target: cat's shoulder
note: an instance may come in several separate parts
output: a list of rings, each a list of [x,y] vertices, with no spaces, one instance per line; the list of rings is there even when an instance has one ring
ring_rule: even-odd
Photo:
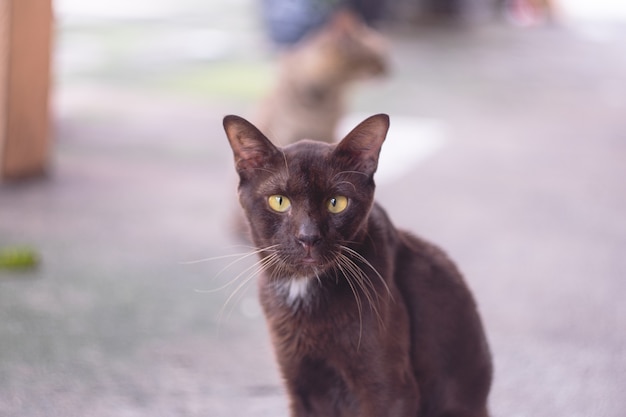
[[[410,276],[418,276],[427,281],[433,283],[437,282],[441,285],[451,288],[461,288],[465,286],[464,279],[456,264],[441,247],[427,240],[408,231],[400,230],[398,232],[399,241],[398,250],[396,255],[397,271]]]
[[[387,231],[388,235],[393,237],[397,242],[400,252],[406,252],[409,257],[411,253],[416,256],[435,259],[440,259],[442,262],[448,259],[446,253],[439,247],[433,243],[407,230],[396,227],[384,208],[379,204],[375,202],[370,213],[370,226],[383,231]]]
[[[444,250],[432,242],[423,238],[420,236],[410,231],[400,229],[398,232],[398,236],[402,246],[406,252],[426,258],[433,259],[448,260],[448,257]]]

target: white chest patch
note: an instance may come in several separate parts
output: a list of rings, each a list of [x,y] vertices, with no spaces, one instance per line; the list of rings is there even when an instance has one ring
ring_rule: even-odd
[[[286,296],[286,300],[289,305],[293,306],[299,302],[306,302],[311,295],[311,285],[310,283],[311,279],[307,277],[294,277],[286,281],[283,285],[283,290]]]

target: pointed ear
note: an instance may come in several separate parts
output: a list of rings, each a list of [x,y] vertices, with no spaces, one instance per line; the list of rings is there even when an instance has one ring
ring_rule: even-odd
[[[360,171],[369,175],[373,175],[377,169],[379,154],[390,124],[388,115],[384,114],[378,114],[368,118],[362,122],[356,127],[339,143],[334,151],[335,156],[356,170]]]
[[[236,169],[240,175],[245,171],[252,170],[264,167],[271,163],[274,156],[281,152],[270,141],[264,134],[248,121],[238,116],[233,115],[229,115],[223,118],[223,126],[234,154],[235,163]]]

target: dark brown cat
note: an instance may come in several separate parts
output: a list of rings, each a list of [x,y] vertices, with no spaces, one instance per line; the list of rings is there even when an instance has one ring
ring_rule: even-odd
[[[240,177],[239,194],[241,204],[249,221],[254,242],[258,246],[264,271],[260,278],[260,296],[281,370],[291,399],[291,416],[352,417],[487,416],[487,400],[491,379],[490,354],[473,298],[454,264],[435,246],[395,228],[382,208],[374,202],[374,176],[380,150],[389,126],[388,115],[375,115],[363,121],[337,145],[304,140],[284,148],[276,147],[253,125],[238,116],[225,116],[224,126],[234,154],[237,171]]]

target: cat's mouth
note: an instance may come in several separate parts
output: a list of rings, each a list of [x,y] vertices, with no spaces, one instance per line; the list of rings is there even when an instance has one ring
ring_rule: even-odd
[[[293,264],[297,265],[297,268],[301,270],[311,270],[308,272],[316,271],[320,271],[325,270],[328,264],[327,260],[322,256],[313,252],[309,252],[299,256],[295,260]]]
[[[313,245],[303,244],[300,252],[298,255],[297,263],[303,266],[321,267],[325,264],[324,259],[321,248]]]
[[[315,246],[311,247],[305,246],[301,246],[298,248],[291,247],[284,251],[278,250],[277,253],[280,259],[280,268],[284,271],[290,271],[290,273],[300,275],[304,274],[309,276],[326,270],[334,263],[335,257],[334,252],[328,248]]]
[[[300,262],[304,265],[318,265],[320,264],[318,260],[314,259],[312,256],[308,255],[304,257],[303,257]]]

